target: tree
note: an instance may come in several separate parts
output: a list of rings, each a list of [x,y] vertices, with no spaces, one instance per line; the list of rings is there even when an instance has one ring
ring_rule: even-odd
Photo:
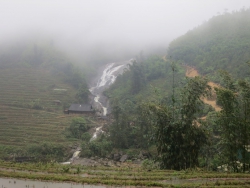
[[[162,168],[166,168],[179,170],[188,168],[192,168],[198,165],[198,158],[199,152],[201,148],[206,142],[206,135],[203,129],[199,128],[197,125],[197,118],[196,116],[200,109],[199,107],[202,103],[200,97],[206,95],[210,88],[207,84],[207,80],[203,79],[205,78],[198,77],[187,79],[187,83],[183,90],[181,94],[181,101],[179,104],[179,108],[172,108],[164,104],[156,104],[150,105],[151,110],[153,111],[156,117],[156,123],[155,121],[156,131],[156,135],[155,135],[157,147],[158,152],[160,156]]]
[[[237,157],[237,152],[239,148],[239,124],[238,109],[238,105],[236,97],[233,91],[229,89],[223,88],[219,89],[216,89],[216,92],[219,103],[221,105],[222,109],[219,113],[218,115],[218,119],[217,124],[221,127],[222,131],[222,135],[224,147],[224,154],[227,158],[226,162],[232,166],[233,166],[234,170],[238,169],[237,168],[237,163],[236,165]]]
[[[77,92],[77,97],[79,102],[82,103],[82,102],[85,103],[88,101],[88,97],[90,93],[86,82],[82,82],[84,83],[80,84]]]
[[[73,137],[80,139],[83,133],[87,131],[89,127],[87,126],[86,121],[84,118],[80,117],[77,117],[73,118],[70,125],[69,130],[71,133]]]
[[[247,157],[246,149],[247,151],[246,147],[249,143],[250,129],[250,115],[249,117],[250,111],[250,84],[248,81],[244,80],[240,80],[239,79],[238,84],[241,90],[240,93],[240,105],[242,121],[241,132],[241,137],[240,135],[242,147],[242,152],[243,172],[245,172],[246,168],[245,164],[249,161],[250,157],[248,155]]]
[[[132,73],[132,79],[131,92],[132,94],[136,94],[144,87],[145,83],[145,76],[143,70],[142,63],[138,63],[135,61],[134,60],[133,65],[130,66],[130,69]]]
[[[115,147],[118,148],[124,148],[122,149],[134,147],[137,148],[147,148],[148,144],[148,140],[150,129],[150,121],[148,114],[144,111],[148,111],[147,110],[143,104],[134,104],[131,100],[127,100],[122,103],[122,104],[116,101],[113,106],[112,110],[114,117],[114,122],[113,122],[111,127],[110,128],[110,139]]]
[[[248,144],[248,138],[250,134],[250,120],[249,116],[250,110],[250,83],[245,80],[240,80],[236,83],[229,73],[222,71],[221,74],[224,84],[224,88],[217,88],[216,91],[218,102],[222,109],[219,113],[217,123],[221,129],[221,135],[224,148],[223,152],[226,159],[224,162],[228,163],[233,169],[234,171],[238,171],[237,162],[240,160],[243,164],[243,171],[245,171],[245,165],[248,159],[246,152],[246,147]]]
[[[127,147],[127,140],[124,132],[124,128],[125,128],[122,124],[122,110],[121,106],[117,100],[112,107],[112,111],[114,116],[114,121],[110,129],[110,138],[113,143],[115,147],[122,148]]]

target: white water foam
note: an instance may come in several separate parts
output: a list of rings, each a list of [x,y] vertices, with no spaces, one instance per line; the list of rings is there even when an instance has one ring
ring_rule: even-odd
[[[102,115],[105,116],[107,115],[107,108],[104,104],[100,102],[100,95],[103,91],[103,90],[107,88],[112,84],[114,83],[116,79],[119,74],[117,72],[124,69],[127,64],[129,64],[129,62],[125,62],[125,63],[116,66],[116,63],[112,63],[108,64],[104,70],[103,69],[102,75],[98,81],[95,87],[90,88],[89,91],[94,95],[95,95],[94,101],[100,105],[102,109]]]

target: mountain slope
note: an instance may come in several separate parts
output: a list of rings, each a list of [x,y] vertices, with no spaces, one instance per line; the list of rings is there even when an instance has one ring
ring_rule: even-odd
[[[25,42],[17,45],[10,45],[5,48],[1,46],[2,50],[0,54],[0,137],[0,158],[8,157],[11,154],[15,153],[16,156],[25,156],[30,148],[41,148],[50,150],[54,156],[60,158],[64,157],[64,152],[70,146],[78,140],[65,137],[65,129],[69,127],[71,120],[76,115],[67,115],[63,113],[64,109],[68,108],[71,103],[76,102],[87,102],[88,88],[84,76],[81,71],[81,69],[77,69],[72,63],[73,61],[62,52],[49,45],[44,45],[33,43]],[[56,148],[62,152],[57,153]]]
[[[246,62],[250,60],[250,31],[250,9],[232,13],[227,13],[212,18],[207,22],[171,42],[169,46],[168,52],[168,56],[174,60],[180,63],[186,63],[189,65],[195,66],[202,74],[213,74],[216,70],[221,69],[227,70],[233,74],[238,77],[243,77],[247,76],[247,66]]]
[[[216,103],[216,98],[215,89],[213,88],[217,88],[221,87],[219,85],[215,83],[210,81],[209,83],[208,81],[208,84],[211,88],[211,95],[213,95],[209,98],[205,97],[205,99],[203,96],[202,100],[204,103],[209,105],[213,107],[215,111],[220,111],[221,109]],[[197,70],[191,67],[186,66],[187,71],[186,69],[186,75],[187,77],[191,77],[200,76]]]

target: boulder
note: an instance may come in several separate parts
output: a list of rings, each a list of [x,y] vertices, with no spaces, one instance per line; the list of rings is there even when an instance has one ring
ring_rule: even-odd
[[[113,158],[115,161],[119,161],[119,160],[121,156],[119,153],[115,153],[113,156]]]
[[[148,152],[144,151],[140,151],[139,155],[137,157],[140,159],[144,159],[152,157],[150,156],[152,155]]]
[[[122,155],[120,159],[120,162],[125,162],[127,160],[128,156],[129,155],[124,154],[126,155]]]
[[[138,159],[134,161],[133,160],[133,164],[141,164],[143,162],[139,159]]]

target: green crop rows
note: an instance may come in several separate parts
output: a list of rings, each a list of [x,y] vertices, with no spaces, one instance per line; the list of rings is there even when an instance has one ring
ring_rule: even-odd
[[[11,146],[24,146],[28,144],[38,143],[46,141],[54,142],[67,143],[69,142],[62,133],[69,124],[72,117],[71,115],[63,114],[63,105],[66,106],[70,104],[70,102],[74,101],[75,91],[72,87],[64,82],[59,75],[54,75],[45,70],[25,69],[16,69],[12,68],[8,69],[0,70],[0,145]],[[53,102],[55,100],[61,100],[61,105],[58,105]],[[62,91],[54,90],[57,88],[65,90]]]

